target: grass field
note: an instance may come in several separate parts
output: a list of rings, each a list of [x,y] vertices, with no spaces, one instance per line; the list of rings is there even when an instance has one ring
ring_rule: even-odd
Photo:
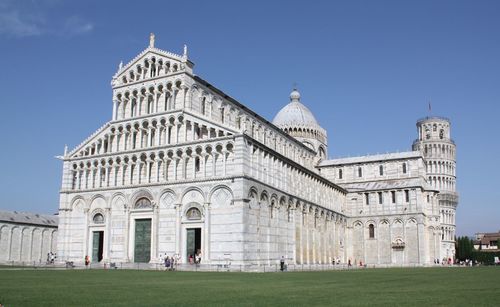
[[[481,267],[479,268],[431,268],[409,269],[367,269],[363,270],[283,273],[217,273],[142,271],[122,270],[0,270],[0,300],[6,307],[17,306],[203,306],[211,305],[220,306],[329,306],[336,305],[393,306],[397,305],[426,306],[500,306],[500,267]]]

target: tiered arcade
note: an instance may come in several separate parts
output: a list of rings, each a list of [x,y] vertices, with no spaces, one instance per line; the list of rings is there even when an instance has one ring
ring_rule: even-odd
[[[437,190],[440,192],[438,196],[440,207],[442,239],[443,243],[442,248],[442,252],[446,258],[454,258],[455,252],[455,216],[458,203],[458,195],[456,192],[456,148],[455,143],[451,137],[451,128],[450,121],[446,118],[433,116],[424,118],[417,122],[418,138],[413,144],[413,150],[421,152],[425,159],[428,182]]]

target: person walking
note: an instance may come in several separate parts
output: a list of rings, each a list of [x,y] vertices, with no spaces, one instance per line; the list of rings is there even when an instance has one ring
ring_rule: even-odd
[[[285,268],[285,259],[283,255],[280,260],[280,270],[283,272]]]
[[[165,270],[167,270],[165,271],[170,270],[171,265],[171,261],[169,257],[170,256],[166,256],[164,263],[165,263]]]

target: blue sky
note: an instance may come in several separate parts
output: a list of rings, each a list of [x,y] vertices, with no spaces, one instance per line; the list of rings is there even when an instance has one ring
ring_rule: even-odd
[[[428,101],[432,103],[432,114],[448,117],[452,122],[452,136],[458,147],[458,187],[461,198],[457,215],[458,235],[500,230],[499,152],[500,80],[500,1],[297,1],[64,1],[56,0],[22,1],[0,0],[0,106],[2,111],[1,130],[0,209],[57,212],[62,163],[53,157],[62,154],[65,143],[71,149],[111,118],[112,103],[110,81],[121,60],[126,63],[147,46],[150,31],[156,33],[156,47],[181,54],[184,42],[188,45],[190,58],[195,64],[195,73],[270,120],[287,103],[292,84],[297,83],[304,103],[310,108],[329,135],[329,153],[331,157],[350,156],[409,150],[416,135],[416,119],[428,115]]]

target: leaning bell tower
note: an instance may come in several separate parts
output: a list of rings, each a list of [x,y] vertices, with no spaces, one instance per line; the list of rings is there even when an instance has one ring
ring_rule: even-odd
[[[450,120],[446,118],[433,116],[417,120],[418,139],[413,142],[413,150],[422,152],[426,163],[427,177],[428,183],[439,192],[438,196],[440,209],[441,239],[441,257],[448,258],[454,259],[455,251],[454,236],[455,238],[455,215],[458,202],[458,195],[456,192],[456,147],[455,143],[451,138],[451,129]]]

